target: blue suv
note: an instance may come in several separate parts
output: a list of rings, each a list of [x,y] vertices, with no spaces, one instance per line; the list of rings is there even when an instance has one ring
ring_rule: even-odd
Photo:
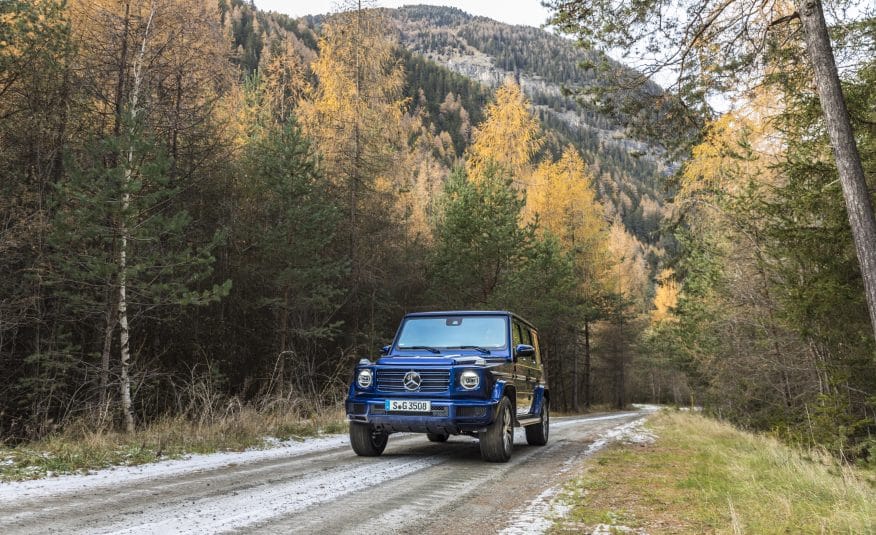
[[[414,313],[405,316],[391,345],[381,349],[382,357],[375,362],[363,358],[356,367],[346,403],[351,447],[360,456],[378,456],[384,451],[389,435],[395,432],[425,433],[431,442],[445,442],[450,435],[463,434],[479,438],[482,459],[494,462],[507,462],[512,454],[514,427],[524,427],[528,444],[543,445],[547,443],[549,430],[549,393],[542,365],[537,332],[533,325],[515,314],[504,311],[451,311]]]

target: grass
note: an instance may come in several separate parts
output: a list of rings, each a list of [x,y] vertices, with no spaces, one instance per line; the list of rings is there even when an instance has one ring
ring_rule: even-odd
[[[820,452],[804,452],[789,447],[771,438],[742,432],[731,426],[697,414],[664,411],[652,418],[648,425],[658,437],[655,443],[647,445],[615,445],[603,451],[566,487],[564,498],[571,507],[567,515],[555,521],[552,533],[589,532],[598,524],[636,528],[651,534],[668,533],[764,534],[793,533],[876,533],[876,473],[847,466]]]
[[[330,410],[307,420],[290,413],[278,412],[266,414],[247,407],[232,415],[208,424],[198,424],[182,418],[167,418],[154,423],[130,435],[125,433],[88,431],[84,426],[71,426],[65,431],[40,441],[12,447],[0,447],[0,482],[33,479],[69,473],[85,473],[96,469],[120,465],[137,465],[194,453],[211,453],[221,451],[238,451],[269,446],[271,439],[298,440],[322,434],[346,432],[346,423],[342,408]]]

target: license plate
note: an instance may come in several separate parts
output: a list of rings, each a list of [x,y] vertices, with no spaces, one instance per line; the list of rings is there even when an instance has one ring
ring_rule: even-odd
[[[431,412],[431,401],[413,400],[385,400],[385,410],[388,412],[398,411],[413,412]]]

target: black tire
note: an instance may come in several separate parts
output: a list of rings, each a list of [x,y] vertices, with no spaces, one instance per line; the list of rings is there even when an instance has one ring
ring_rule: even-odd
[[[504,396],[499,404],[495,421],[488,426],[485,431],[480,433],[479,437],[481,456],[485,461],[494,462],[506,462],[510,460],[513,448],[514,421],[511,402]]]
[[[548,441],[550,420],[549,403],[546,398],[542,404],[541,419],[540,424],[536,424],[525,427],[526,440],[529,445],[538,446],[546,445]]]
[[[388,434],[382,431],[375,430],[371,425],[359,422],[350,422],[349,433],[351,446],[356,454],[360,456],[372,457],[381,455],[386,447],[388,439]]]
[[[442,443],[447,441],[449,437],[449,434],[439,433],[427,433],[427,437],[430,442]]]

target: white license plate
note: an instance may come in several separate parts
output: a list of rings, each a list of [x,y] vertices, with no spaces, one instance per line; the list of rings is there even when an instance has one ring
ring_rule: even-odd
[[[396,411],[417,412],[431,412],[431,401],[411,400],[385,400],[385,410],[388,412]]]

